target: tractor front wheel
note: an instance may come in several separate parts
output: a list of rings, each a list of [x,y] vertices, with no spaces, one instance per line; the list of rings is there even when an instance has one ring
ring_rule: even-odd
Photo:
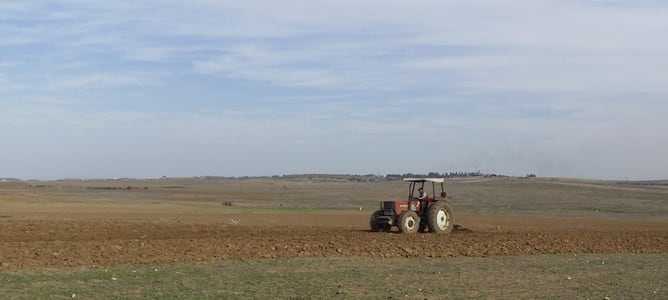
[[[405,211],[400,215],[398,224],[399,230],[403,233],[415,234],[418,231],[420,223],[420,219],[415,211]]]
[[[438,201],[433,203],[428,210],[428,225],[430,232],[435,233],[448,233],[452,231],[454,223],[454,216],[452,208],[446,202],[442,201]]]

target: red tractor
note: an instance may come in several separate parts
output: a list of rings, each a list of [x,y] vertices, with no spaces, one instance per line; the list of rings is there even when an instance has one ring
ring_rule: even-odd
[[[454,216],[453,211],[446,199],[446,194],[444,188],[444,178],[405,178],[404,181],[410,182],[409,187],[409,192],[407,201],[382,201],[380,204],[380,209],[373,213],[370,219],[370,223],[371,231],[391,231],[391,226],[397,226],[400,232],[412,234],[418,232],[425,232],[426,229],[433,233],[448,233],[452,231],[454,224]],[[425,191],[425,182],[431,182],[431,197],[426,193],[420,193],[420,191]],[[436,198],[436,183],[440,183],[440,196]]]

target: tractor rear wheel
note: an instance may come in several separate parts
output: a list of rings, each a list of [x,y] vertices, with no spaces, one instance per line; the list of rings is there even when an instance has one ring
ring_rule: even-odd
[[[443,201],[439,201],[433,203],[428,210],[428,226],[430,232],[439,234],[442,233],[449,233],[452,231],[454,223],[454,214],[452,209],[449,204]]]
[[[398,225],[399,228],[402,233],[406,233],[413,234],[418,232],[419,227],[420,223],[420,219],[415,211],[405,211],[400,215]]]
[[[387,232],[390,231],[391,227],[390,225],[386,223],[382,223],[378,221],[378,216],[384,215],[383,214],[383,210],[378,210],[372,214],[370,218],[370,227],[372,232],[376,232],[383,231]]]

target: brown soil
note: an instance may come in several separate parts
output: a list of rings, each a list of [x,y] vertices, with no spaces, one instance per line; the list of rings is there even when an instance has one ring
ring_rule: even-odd
[[[368,216],[359,214],[349,215],[240,214],[234,215],[170,215],[166,217],[158,215],[131,215],[100,216],[66,215],[21,216],[17,215],[0,217],[0,270],[35,267],[100,266],[143,263],[204,261],[224,259],[246,259],[312,257],[370,257],[379,258],[520,255],[562,253],[668,253],[668,222],[642,222],[584,219],[565,219],[530,217],[460,216],[457,223],[464,225],[466,229],[444,235],[426,234],[373,233],[368,231]]]

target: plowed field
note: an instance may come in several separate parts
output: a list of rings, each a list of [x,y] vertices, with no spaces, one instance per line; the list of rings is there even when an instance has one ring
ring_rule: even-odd
[[[468,229],[444,235],[427,234],[372,233],[368,231],[368,216],[360,214],[336,215],[314,214],[310,215],[288,214],[241,214],[237,215],[182,216],[172,215],[167,220],[156,215],[138,219],[136,215],[115,216],[111,219],[92,215],[61,215],[31,219],[27,216],[0,218],[0,269],[15,269],[28,267],[101,266],[125,264],[232,259],[251,259],[305,257],[372,257],[376,258],[520,255],[562,253],[668,253],[668,222],[655,222],[527,217],[461,216],[457,221]]]

